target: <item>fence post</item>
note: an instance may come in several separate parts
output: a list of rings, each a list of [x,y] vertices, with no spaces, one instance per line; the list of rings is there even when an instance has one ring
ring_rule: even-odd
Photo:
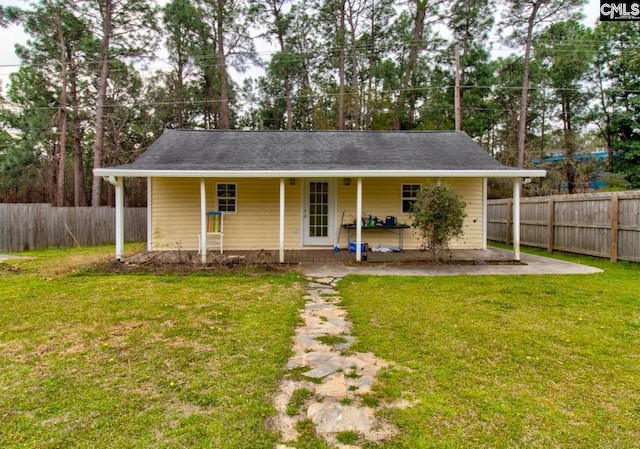
[[[554,235],[555,207],[554,198],[549,196],[548,206],[547,229],[547,250],[549,254],[553,252],[554,239]]]
[[[611,198],[609,210],[610,220],[610,262],[617,262],[618,256],[618,245],[619,211],[619,197],[617,193],[614,193]]]
[[[513,206],[513,202],[511,199],[507,200],[506,221],[505,244],[509,245],[510,243],[511,245],[512,222]]]

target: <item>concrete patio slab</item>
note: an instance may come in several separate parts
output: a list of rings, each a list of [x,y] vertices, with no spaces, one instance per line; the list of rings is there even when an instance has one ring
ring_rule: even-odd
[[[31,259],[31,257],[25,256],[6,254],[0,254],[0,263],[10,260],[29,259]]]
[[[539,256],[523,253],[520,260],[522,264],[451,264],[447,265],[413,264],[374,264],[346,265],[342,263],[318,262],[304,262],[300,263],[301,270],[305,276],[316,278],[321,277],[343,277],[350,274],[358,274],[380,276],[444,276],[467,275],[471,276],[486,275],[550,275],[573,274],[588,274],[601,273],[601,269],[585,265]]]

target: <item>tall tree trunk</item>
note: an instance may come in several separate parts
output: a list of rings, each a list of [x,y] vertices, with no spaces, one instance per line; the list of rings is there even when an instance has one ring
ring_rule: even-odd
[[[314,116],[313,111],[311,82],[306,57],[303,64],[301,80],[302,78],[302,85],[300,90],[304,93],[305,100],[304,117],[302,121],[305,130],[310,130],[314,129]]]
[[[345,106],[345,0],[340,0],[340,13],[339,36],[339,90],[338,113],[338,121],[337,126],[338,130],[344,130],[345,120],[344,112]]]
[[[81,122],[80,118],[78,114],[78,110],[74,107],[75,110],[73,120],[73,135],[74,157],[74,206],[79,207],[83,207],[87,205],[87,202],[85,186],[85,177],[84,168],[82,139]]]
[[[106,95],[109,73],[109,50],[112,27],[111,23],[112,17],[112,0],[105,0],[102,4],[102,31],[103,35],[100,48],[101,60],[101,68],[97,102],[93,168],[101,168],[104,146],[104,120],[106,100]],[[100,206],[101,196],[102,179],[98,176],[93,176],[91,204],[94,208]]]
[[[287,123],[287,130],[292,130],[293,128],[291,90],[289,68],[289,63],[288,58],[286,59],[283,74],[284,92],[285,100]],[[280,7],[278,6],[278,2],[270,2],[274,19],[275,27],[280,48],[281,54],[288,56],[285,41],[285,30],[283,24]]]
[[[373,125],[372,106],[377,98],[374,89],[374,78],[375,52],[375,4],[372,4],[372,9],[370,25],[370,36],[368,54],[369,67],[367,77],[368,77],[367,90],[367,98],[363,101],[365,113],[364,123],[365,129],[372,129]]]
[[[203,70],[204,85],[204,89],[205,101],[203,105],[203,120],[205,129],[213,129],[213,119],[215,103],[216,96],[214,90],[214,76],[212,72],[207,68]]]
[[[563,136],[565,151],[565,174],[567,178],[567,183],[568,193],[573,194],[576,190],[576,177],[577,179],[576,168],[574,159],[575,147],[575,136],[572,128],[571,113],[569,103],[566,99],[562,99],[561,103],[563,123]]]
[[[49,159],[45,170],[44,179],[45,182],[43,186],[44,188],[43,196],[46,198],[46,202],[51,204],[55,204],[55,200],[56,184],[55,180],[57,169],[55,159]],[[60,150],[55,147],[57,146],[56,142],[52,140],[50,143],[51,147],[51,151],[50,154],[54,155]]]
[[[605,89],[603,81],[605,76],[602,71],[603,67],[599,64],[595,64],[598,89],[598,95],[604,118],[604,126],[603,126],[596,122],[601,134],[605,139],[607,154],[607,168],[612,169],[614,157],[613,140],[610,130],[611,122],[611,117],[605,93]]]
[[[77,68],[74,63],[70,60],[69,71],[69,86],[70,92],[69,99],[72,112],[72,142],[74,158],[73,166],[74,184],[74,207],[83,207],[87,205],[84,166],[84,151],[82,139],[82,124],[80,112],[80,104],[78,90],[78,77]]]
[[[286,110],[287,124],[287,130],[293,130],[292,115],[292,106],[291,91],[289,69],[288,65],[290,61],[286,61],[286,64],[284,68],[284,90]],[[287,51],[286,46],[284,40],[284,34],[280,29],[279,31],[278,38],[280,45],[281,52],[283,55],[287,55]],[[280,14],[276,13],[276,19],[277,21]]]
[[[350,14],[350,34],[351,54],[352,76],[351,85],[353,100],[353,119],[356,129],[361,129],[360,116],[360,103],[359,94],[358,71],[357,50],[356,31],[356,24],[353,20],[353,14]]]
[[[532,34],[535,23],[536,16],[541,5],[542,0],[538,0],[533,4],[533,8],[528,19],[527,30],[525,45],[523,75],[520,108],[517,145],[518,161],[518,168],[524,168],[524,159],[527,125],[527,116],[528,96],[530,69],[530,56],[532,41]]]
[[[286,109],[287,125],[287,130],[292,130],[293,128],[292,105],[290,79],[288,67],[285,67],[284,72],[284,78],[285,100]]]
[[[286,109],[287,125],[287,130],[293,130],[292,121],[292,108],[291,91],[289,69],[288,65],[289,61],[285,61],[284,74],[283,72],[284,92]],[[284,40],[284,33],[280,30],[278,30],[278,39],[280,46],[280,50],[283,55],[287,55],[286,46]],[[278,11],[274,11],[276,22],[280,20]]]
[[[179,128],[184,128],[184,113],[183,111],[185,98],[184,91],[184,75],[185,59],[181,54],[178,58],[177,76],[176,97],[176,114],[177,124]]]
[[[410,86],[411,80],[416,70],[419,52],[422,46],[421,44],[423,35],[427,5],[427,0],[418,0],[416,3],[416,13],[410,49],[408,57],[407,64],[402,80],[400,90],[396,104],[395,119],[395,129],[400,131],[402,123],[402,119],[407,101],[407,92]]]
[[[59,113],[59,148],[58,171],[56,195],[56,204],[59,208],[65,205],[65,178],[66,156],[67,113],[67,56],[65,38],[62,26],[62,19],[59,10],[56,19],[57,32],[58,42],[60,49],[61,77],[61,87]]]
[[[228,77],[226,65],[226,58],[224,48],[224,8],[225,0],[218,0],[217,3],[218,9],[217,14],[217,37],[218,55],[220,75],[220,112],[218,124],[218,128],[223,129],[230,129],[229,93],[228,92]]]

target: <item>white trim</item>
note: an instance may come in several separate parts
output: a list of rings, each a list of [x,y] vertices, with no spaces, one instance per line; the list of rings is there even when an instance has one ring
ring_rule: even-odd
[[[505,169],[501,170],[299,170],[295,171],[277,170],[232,170],[228,171],[218,170],[136,170],[112,168],[98,168],[94,170],[94,176],[148,177],[216,177],[239,178],[254,178],[258,177],[269,178],[305,178],[357,178],[378,177],[383,178],[404,177],[427,178],[439,177],[446,178],[471,177],[505,178],[526,177],[546,177],[546,170]]]
[[[238,183],[233,181],[229,182],[221,182],[215,182],[215,198],[216,210],[228,215],[234,215],[238,213],[238,208],[239,204],[238,197]],[[228,211],[224,210],[224,211],[220,209],[220,198],[218,195],[219,190],[218,186],[223,184],[228,185],[234,185],[235,189],[235,195],[233,198],[235,201],[234,211]]]
[[[207,240],[206,225],[207,221],[206,216],[206,182],[204,177],[200,179],[201,219],[200,242],[200,250],[201,260],[202,264],[206,264],[207,256]]]
[[[304,180],[302,195],[303,199],[303,213],[301,230],[302,232],[302,246],[306,248],[334,246],[336,237],[336,229],[335,229],[337,205],[337,184],[333,178],[308,178]],[[309,184],[312,183],[327,183],[328,187],[327,233],[327,237],[312,237],[308,235],[309,231]]]
[[[120,261],[123,259],[124,245],[124,178],[116,178],[115,181],[115,216],[116,224],[115,222],[116,242],[116,259]]]
[[[285,244],[285,178],[280,178],[280,204],[279,219],[280,221],[279,226],[279,262],[284,264]]]
[[[513,243],[514,259],[519,262],[520,259],[520,198],[521,182],[521,178],[515,178],[513,181]]]
[[[401,199],[400,210],[400,214],[407,214],[410,212],[405,212],[403,209],[405,197],[403,196],[404,192],[404,187],[405,185],[410,186],[415,186],[415,185],[419,186],[419,188],[416,197],[412,198],[414,202],[417,198],[417,196],[422,188],[423,184],[421,183],[401,182],[400,186],[401,188]],[[407,198],[407,199],[411,199],[411,198]]]
[[[339,247],[338,235],[341,234],[340,225],[339,221],[341,216],[339,214],[338,210],[338,206],[339,200],[338,191],[340,187],[339,180],[335,180],[333,188],[333,195],[331,207],[333,208],[332,214],[333,218],[333,239],[334,241],[333,248]],[[347,247],[348,250],[348,244]]]
[[[147,251],[152,251],[152,186],[153,188],[152,181],[153,177],[148,177],[147,180]]]
[[[487,178],[483,178],[482,193],[482,249],[485,250],[487,249],[487,235],[488,229],[487,231],[488,219],[488,204],[487,200],[488,188],[488,182]]]
[[[356,202],[357,200],[356,223],[356,261],[359,262],[361,261],[361,252],[362,230],[362,192],[363,194],[362,178],[358,176],[357,181],[357,195]]]
[[[305,189],[306,179],[300,178],[295,181],[300,184],[298,188],[300,189],[299,196],[300,199],[299,204],[299,227],[298,225],[299,246],[300,248],[304,247],[304,241],[305,223],[304,219],[306,199],[305,196],[306,187]]]

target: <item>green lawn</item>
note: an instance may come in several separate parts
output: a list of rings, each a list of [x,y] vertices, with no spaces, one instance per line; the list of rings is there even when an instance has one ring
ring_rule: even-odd
[[[350,277],[339,286],[359,341],[354,350],[369,351],[406,369],[391,369],[384,372],[375,394],[380,401],[391,401],[402,397],[419,401],[413,408],[385,412],[385,416],[401,427],[401,436],[383,447],[422,448],[515,447],[538,448],[637,448],[640,444],[640,266],[626,263],[611,264],[598,259],[564,256],[565,259],[596,265],[606,271],[602,274],[573,276],[515,276],[402,278]]]
[[[92,249],[56,250],[27,253],[35,258],[0,264],[0,447],[5,448],[160,448],[164,447],[273,448],[278,439],[263,423],[274,412],[270,399],[284,373],[305,286],[295,274],[258,275],[250,270],[233,274],[106,274],[87,268],[93,263],[110,259],[113,247]],[[569,259],[603,267],[603,274],[576,276],[395,277],[349,277],[338,284],[358,339],[355,351],[370,351],[400,367],[382,371],[379,384],[366,403],[391,401],[402,398],[418,401],[412,408],[382,412],[402,433],[383,448],[525,448],[637,448],[640,437],[640,271],[639,265],[565,256]]]
[[[275,412],[270,402],[291,351],[291,336],[297,320],[297,309],[302,306],[302,284],[296,275],[254,276],[250,275],[108,275],[87,271],[83,264],[112,257],[112,248],[56,250],[27,253],[36,259],[0,263],[0,447],[67,448],[197,448],[272,448],[278,438],[264,426],[265,418]]]

